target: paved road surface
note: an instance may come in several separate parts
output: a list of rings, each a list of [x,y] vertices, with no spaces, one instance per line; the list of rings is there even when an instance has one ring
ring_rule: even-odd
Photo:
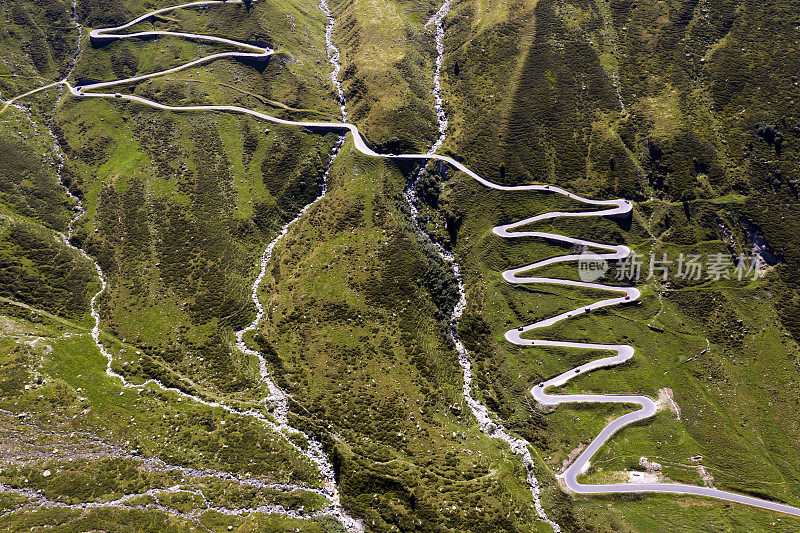
[[[534,386],[530,392],[542,406],[556,406],[562,403],[622,403],[640,406],[638,410],[619,417],[608,424],[563,474],[564,483],[572,491],[583,494],[630,493],[654,492],[703,496],[735,502],[800,517],[800,508],[730,492],[705,487],[675,483],[648,483],[582,484],[577,478],[600,447],[621,428],[654,415],[657,409],[655,401],[646,396],[635,395],[585,394],[549,394],[548,389],[562,386],[573,377],[625,362],[635,354],[632,346],[525,339],[527,333],[594,309],[633,302],[640,297],[640,291],[633,287],[620,287],[594,283],[523,275],[528,271],[559,262],[576,261],[580,255],[569,254],[544,260],[503,272],[503,277],[507,282],[529,284],[535,283],[554,284],[608,291],[618,295],[507,332],[505,336],[508,341],[521,346],[543,346],[616,352],[611,356],[592,361]],[[628,200],[599,200],[587,199],[558,187],[547,185],[506,186],[490,182],[452,158],[436,154],[381,154],[374,151],[363,138],[355,125],[341,122],[313,122],[285,120],[242,107],[225,105],[171,106],[133,95],[91,92],[167,74],[225,57],[255,60],[264,60],[274,53],[272,49],[213,36],[164,31],[141,31],[133,33],[118,33],[157,15],[176,9],[215,5],[224,2],[205,0],[160,9],[146,14],[118,27],[94,30],[89,34],[93,42],[170,35],[194,40],[220,43],[241,48],[247,52],[227,52],[210,55],[164,71],[118,80],[94,83],[74,87],[65,80],[39,90],[61,83],[76,97],[126,100],[173,112],[203,112],[214,111],[247,114],[269,122],[305,128],[342,131],[351,134],[355,148],[365,155],[385,158],[442,161],[463,172],[488,188],[501,191],[531,191],[561,195],[598,209],[572,212],[551,212],[494,228],[494,233],[503,238],[535,237],[557,242],[607,250],[599,258],[618,261],[628,256],[630,250],[627,246],[598,243],[582,239],[537,231],[515,231],[520,227],[537,222],[563,217],[629,216],[632,206]],[[5,105],[35,92],[35,90],[8,101]],[[235,3],[242,0],[231,0],[227,3]]]

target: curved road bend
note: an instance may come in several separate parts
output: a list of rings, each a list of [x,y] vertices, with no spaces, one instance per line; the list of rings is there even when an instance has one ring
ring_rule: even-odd
[[[643,493],[652,492],[704,496],[743,504],[800,517],[800,508],[770,501],[711,488],[677,483],[609,484],[581,484],[576,479],[600,447],[621,428],[654,415],[657,406],[650,397],[637,395],[581,394],[557,395],[546,393],[548,388],[562,386],[574,376],[622,363],[633,357],[634,349],[628,345],[612,345],[524,339],[522,335],[532,330],[551,325],[586,311],[631,302],[641,297],[638,289],[552,278],[522,276],[524,272],[553,263],[577,260],[578,254],[568,254],[505,271],[502,277],[510,283],[546,283],[618,292],[620,296],[610,298],[507,332],[506,339],[519,346],[542,346],[610,351],[617,355],[592,361],[534,386],[530,393],[544,406],[556,406],[562,403],[621,403],[639,405],[640,409],[616,418],[604,428],[562,476],[569,490],[582,494]],[[628,200],[595,200],[585,198],[555,186],[543,185],[505,186],[487,180],[452,158],[436,154],[379,154],[369,147],[355,125],[349,123],[293,121],[279,118],[238,106],[221,105],[169,106],[134,95],[88,92],[94,90],[135,82],[185,69],[198,64],[226,57],[256,60],[274,54],[272,49],[213,36],[164,31],[146,31],[127,34],[114,32],[126,29],[153,16],[177,9],[225,3],[217,0],[204,0],[155,10],[118,27],[93,30],[90,35],[93,41],[115,40],[169,35],[202,41],[215,42],[243,48],[248,52],[226,52],[207,56],[168,70],[135,77],[74,87],[65,80],[61,81],[74,97],[122,99],[173,112],[227,112],[247,114],[266,121],[291,126],[329,130],[344,130],[352,134],[355,148],[364,155],[387,158],[442,161],[463,172],[488,188],[501,191],[525,191],[548,192],[562,195],[584,204],[599,207],[594,211],[564,212],[559,211],[543,214],[514,223],[496,227],[493,231],[500,237],[536,237],[563,243],[595,247],[609,251],[598,255],[606,259],[624,259],[631,251],[625,246],[604,244],[545,232],[513,231],[517,227],[543,220],[565,217],[611,216],[626,215],[633,209]],[[242,0],[228,0],[234,4]]]

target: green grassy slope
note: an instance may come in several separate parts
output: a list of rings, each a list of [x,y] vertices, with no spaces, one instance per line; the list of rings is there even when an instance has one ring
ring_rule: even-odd
[[[668,411],[620,433],[597,456],[587,479],[621,480],[647,456],[672,480],[700,484],[707,472],[718,487],[799,504],[797,403],[800,324],[797,233],[798,53],[792,18],[797,2],[536,2],[456,1],[446,23],[445,89],[451,126],[445,149],[491,180],[509,183],[548,181],[594,197],[626,197],[638,202],[631,221],[557,221],[548,230],[630,245],[640,254],[717,253],[749,249],[748,229],[759,231],[782,261],[758,282],[645,283],[641,305],[593,314],[542,332],[543,337],[633,344],[638,354],[629,364],[571,381],[570,390],[647,393],[670,389],[681,415]],[[284,222],[315,196],[334,138],[223,114],[170,114],[119,101],[56,101],[57,88],[29,99],[30,119],[14,108],[4,112],[0,142],[0,342],[2,428],[25,422],[42,442],[56,434],[60,450],[99,449],[103,443],[178,465],[216,469],[273,480],[319,483],[313,468],[261,425],[151,389],[138,395],[104,376],[105,362],[88,337],[88,301],[99,285],[91,264],[61,243],[55,232],[66,230],[72,203],[55,179],[56,160],[48,125],[68,157],[61,177],[88,208],[72,239],[100,262],[110,284],[99,302],[105,342],[117,361],[115,369],[137,382],[152,377],[191,392],[256,409],[266,393],[254,363],[232,348],[233,332],[253,319],[250,289],[260,252]],[[414,236],[400,193],[412,169],[356,155],[347,145],[333,168],[330,194],[301,221],[277,249],[259,295],[268,312],[261,329],[247,341],[266,355],[277,382],[291,394],[291,422],[322,439],[338,470],[344,506],[373,530],[524,531],[540,528],[520,464],[506,447],[480,433],[461,397],[461,369],[442,332],[452,300],[452,278],[430,248]],[[599,295],[544,286],[512,287],[501,281],[501,270],[567,251],[540,241],[506,242],[491,235],[492,225],[575,205],[543,195],[496,193],[431,167],[418,187],[429,232],[455,248],[468,288],[468,307],[459,330],[474,359],[477,393],[511,430],[533,442],[546,510],[568,531],[795,530],[794,520],[714,501],[668,497],[574,498],[562,493],[554,477],[570,453],[622,410],[604,406],[561,407],[549,413],[536,408],[527,393],[532,384],[600,354],[513,348],[502,339],[503,331],[591,301]],[[262,69],[226,59],[121,89],[168,104],[206,103],[237,104],[293,119],[335,118],[338,108],[327,75],[323,19],[314,2],[271,1],[173,13],[153,26],[266,42],[278,51]],[[281,494],[200,476],[138,469],[137,459],[111,460],[98,453],[69,462],[67,453],[3,466],[0,484],[35,490],[58,502],[105,501],[181,482],[187,490],[158,498],[171,512],[130,508],[78,512],[44,508],[2,519],[10,531],[52,523],[69,530],[187,530],[200,524],[210,529],[336,531],[328,518],[301,522],[254,514],[246,518],[223,516],[208,507],[278,503],[293,509],[321,506],[313,492]],[[353,1],[332,3],[350,115],[373,145],[384,151],[424,151],[437,136],[432,100],[433,33],[425,24],[437,3]],[[0,33],[0,91],[5,98],[67,75],[78,38],[65,3],[25,1],[10,6]],[[87,33],[71,79],[110,79],[167,68],[219,49],[170,38],[90,48]],[[156,3],[79,1],[78,18],[88,28],[123,23]],[[87,444],[64,438],[77,430],[98,436]],[[25,497],[7,494],[0,505],[9,510]],[[561,265],[547,274],[575,277],[573,269]],[[197,522],[174,514],[199,508]],[[212,496],[204,505],[188,489]]]
[[[572,384],[574,390],[640,391],[655,396],[661,388],[671,388],[682,415],[662,414],[643,426],[624,430],[596,459],[595,479],[638,466],[640,455],[662,463],[671,479],[701,483],[696,464],[687,459],[698,453],[717,486],[796,503],[798,467],[796,423],[798,353],[796,327],[796,244],[791,239],[795,208],[797,91],[792,67],[799,58],[794,37],[774,39],[758,32],[788,24],[795,6],[789,1],[754,5],[675,3],[517,3],[496,11],[471,3],[457,4],[446,31],[452,52],[445,59],[453,134],[446,148],[490,179],[511,183],[538,181],[559,183],[593,197],[625,197],[641,201],[630,225],[590,222],[556,224],[556,231],[632,245],[647,265],[654,235],[660,236],[653,253],[728,253],[728,240],[718,227],[724,222],[737,252],[750,251],[746,230],[753,223],[782,262],[758,283],[648,284],[641,306],[597,314],[541,332],[546,337],[634,344],[638,357],[622,368],[599,372]],[[599,354],[512,348],[502,338],[502,331],[587,302],[595,296],[543,286],[509,287],[500,280],[499,271],[563,252],[541,242],[503,242],[490,234],[491,226],[560,207],[546,199],[510,199],[458,180],[440,192],[446,207],[465,206],[456,247],[468,280],[470,305],[461,327],[483,371],[483,395],[514,429],[538,443],[555,474],[570,451],[595,434],[614,410],[602,407],[560,408],[533,421],[522,396],[529,385]],[[611,499],[599,504],[579,498],[573,508],[582,528],[603,530],[690,528],[692,512],[676,512],[667,526],[646,525],[637,504]],[[741,516],[711,521],[723,527],[770,530],[772,521],[742,522]],[[446,208],[430,216],[440,227],[446,223]],[[704,502],[711,518],[722,505]],[[558,275],[575,277],[573,269],[559,267]],[[617,101],[615,78],[626,110]]]
[[[442,337],[434,293],[435,279],[446,275],[411,231],[400,192],[406,176],[395,165],[353,154],[347,145],[334,166],[329,194],[305,217],[276,250],[275,260],[264,281],[262,299],[268,312],[264,325],[254,341],[269,358],[280,384],[292,395],[297,424],[323,436],[331,450],[339,472],[344,504],[376,531],[457,529],[481,531],[492,525],[506,531],[523,531],[535,524],[520,466],[508,449],[480,433],[460,394],[461,378],[455,354]],[[509,508],[520,510],[508,517]]]
[[[89,213],[78,222],[74,239],[98,258],[111,283],[100,302],[105,328],[142,348],[150,356],[162,359],[185,374],[198,374],[231,392],[253,386],[249,362],[230,357],[230,332],[247,324],[254,314],[249,289],[259,255],[266,243],[295,212],[318,194],[319,182],[332,140],[282,129],[264,135],[264,124],[228,115],[167,115],[138,107],[126,111],[113,103],[94,106],[87,102],[67,103],[59,115],[58,130],[71,157],[69,169],[76,177],[76,186],[85,191]],[[206,364],[198,364],[201,351]],[[90,151],[93,142],[103,146]]]
[[[57,0],[20,1],[3,6],[3,23],[0,27],[0,53],[2,57],[0,64],[0,91],[5,97],[14,96],[20,87],[32,88],[39,86],[42,79],[53,80],[60,79],[67,74],[77,49],[77,30],[71,18],[71,4]]]
[[[342,54],[341,61],[343,68],[341,76],[351,121],[357,123],[366,137],[378,149],[385,152],[424,151],[435,141],[437,134],[437,123],[431,95],[433,84],[434,27],[424,25],[439,6],[434,2],[417,3],[398,1],[353,0],[331,3],[336,22],[334,39]]]

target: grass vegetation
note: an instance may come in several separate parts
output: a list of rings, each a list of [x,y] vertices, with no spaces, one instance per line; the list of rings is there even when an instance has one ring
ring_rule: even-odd
[[[670,388],[682,412],[680,421],[670,412],[621,433],[596,457],[594,477],[637,468],[640,455],[662,463],[671,479],[702,484],[696,465],[687,459],[698,453],[718,486],[796,503],[798,462],[792,418],[796,406],[798,371],[795,235],[797,82],[793,67],[800,57],[794,37],[773,39],[763,32],[789,24],[795,4],[781,1],[759,5],[619,2],[603,3],[511,2],[497,10],[489,2],[456,4],[446,23],[445,83],[451,129],[445,148],[486,177],[504,183],[556,182],[594,198],[625,197],[639,202],[631,222],[563,221],[535,228],[632,246],[647,263],[651,253],[749,253],[758,234],[779,263],[759,282],[646,283],[641,305],[601,312],[542,331],[541,337],[634,344],[638,355],[625,366],[571,381],[570,390],[639,391],[655,396],[660,388]],[[545,286],[507,286],[498,275],[502,270],[568,251],[539,241],[501,240],[489,233],[493,225],[568,206],[540,194],[534,199],[494,193],[452,176],[440,180],[438,195],[444,205],[429,210],[430,225],[443,235],[449,205],[465,206],[455,245],[468,285],[468,309],[461,326],[462,336],[475,355],[483,397],[514,430],[536,442],[554,474],[571,450],[597,433],[609,417],[624,412],[604,406],[560,407],[551,413],[531,412],[524,395],[532,383],[602,354],[510,348],[502,338],[503,331],[580,305],[598,296]],[[702,502],[708,521],[696,520],[697,504],[685,511],[656,512],[648,499],[577,499],[569,507],[579,527],[589,530],[690,530],[697,523],[765,531],[787,523],[755,513],[715,518],[724,505]],[[574,269],[562,266],[540,272],[575,278]]]
[[[521,465],[507,447],[481,434],[461,397],[461,376],[455,356],[442,333],[437,298],[441,297],[434,280],[443,278],[412,231],[400,192],[407,175],[394,164],[360,156],[347,145],[333,167],[329,194],[304,217],[275,251],[274,261],[264,280],[261,297],[267,311],[264,324],[254,341],[269,360],[279,384],[291,393],[293,422],[322,437],[340,476],[343,503],[375,531],[428,530],[443,527],[465,530],[522,530],[537,527]]]
[[[3,24],[0,30],[0,53],[3,65],[0,69],[0,91],[6,97],[15,95],[20,88],[32,88],[42,85],[41,80],[56,80],[66,75],[77,50],[77,29],[71,19],[71,4],[60,0],[36,0],[4,4],[2,10]]]
[[[432,96],[435,50],[433,25],[426,26],[427,21],[439,7],[438,3],[426,0],[418,3],[412,2],[368,0],[349,0],[345,2],[333,2],[331,6],[336,22],[334,39],[342,54],[341,61],[343,68],[341,76],[350,120],[357,123],[363,134],[379,152],[425,152],[435,140],[438,133]]]
[[[796,0],[694,3],[480,1],[455,3],[446,23],[445,88],[451,127],[445,150],[495,182],[555,182],[592,197],[626,197],[638,202],[628,221],[559,221],[536,228],[632,246],[647,261],[651,254],[742,252],[762,237],[778,262],[760,282],[645,282],[642,304],[595,313],[541,332],[543,337],[633,344],[638,351],[631,363],[572,381],[568,390],[647,393],[670,388],[681,416],[668,411],[620,433],[596,457],[588,479],[620,479],[639,467],[640,455],[660,463],[670,480],[703,484],[701,465],[718,487],[798,504],[797,410],[800,321],[797,232],[798,127]],[[117,101],[58,100],[56,88],[4,113],[0,141],[0,403],[6,428],[38,427],[41,444],[70,451],[3,465],[1,482],[65,502],[104,501],[178,483],[187,489],[158,500],[175,513],[200,508],[199,523],[209,529],[338,531],[330,518],[305,521],[256,514],[234,518],[203,507],[191,491],[202,491],[214,505],[319,509],[321,499],[311,492],[284,494],[220,479],[142,468],[139,456],[281,482],[319,483],[315,469],[277,436],[252,420],[196,405],[149,386],[139,394],[106,377],[104,360],[89,337],[88,301],[99,285],[90,264],[60,242],[74,207],[56,180],[57,159],[47,125],[67,155],[61,178],[88,209],[72,238],[102,265],[110,285],[98,301],[106,345],[115,357],[115,369],[138,383],[148,378],[245,408],[260,408],[265,392],[254,362],[232,349],[233,331],[253,319],[250,288],[263,247],[316,194],[334,138],[223,114],[171,114]],[[331,191],[278,246],[259,295],[268,312],[262,328],[247,341],[266,356],[276,381],[291,394],[291,422],[321,439],[335,464],[345,507],[373,530],[544,530],[535,517],[521,465],[506,447],[481,434],[462,400],[460,369],[443,331],[454,299],[452,277],[414,232],[400,194],[413,169],[359,156],[347,145],[331,173]],[[496,224],[575,205],[549,195],[494,193],[432,165],[417,185],[429,233],[456,251],[469,293],[459,333],[473,356],[477,393],[511,430],[532,442],[547,511],[569,531],[796,530],[797,521],[720,502],[667,496],[580,498],[563,495],[554,478],[571,452],[624,410],[602,405],[536,409],[527,392],[532,384],[601,354],[511,347],[502,338],[503,331],[593,301],[599,295],[548,286],[510,287],[499,278],[502,270],[567,251],[542,241],[503,241],[490,232]],[[324,46],[324,19],[313,3],[270,1],[175,12],[147,26],[213,34],[269,44],[277,53],[263,66],[223,60],[120,89],[168,104],[202,103],[239,104],[290,119],[337,116]],[[333,3],[350,115],[379,151],[424,151],[437,135],[432,100],[433,35],[426,23],[438,3],[351,1]],[[26,0],[4,7],[0,39],[0,91],[5,99],[68,74],[78,33],[69,19],[71,6],[57,0]],[[110,80],[174,66],[220,48],[169,38],[90,47],[86,31],[72,79]],[[5,529],[184,531],[199,524],[158,510],[107,508],[85,511],[42,507],[2,518]],[[87,29],[118,24],[166,3],[79,1],[77,17]],[[9,510],[25,502],[24,495],[0,495],[0,508]],[[114,446],[134,457],[107,459],[98,452]],[[574,278],[574,270],[562,264],[541,273]],[[95,453],[69,462],[75,450]]]

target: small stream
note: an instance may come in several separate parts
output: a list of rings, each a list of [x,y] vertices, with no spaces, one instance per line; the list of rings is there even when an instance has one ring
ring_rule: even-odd
[[[327,0],[320,0],[319,8],[327,18],[326,31],[326,48],[329,61],[333,69],[330,74],[330,78],[336,89],[342,117],[342,122],[347,122],[347,117],[346,102],[343,90],[339,76],[341,70],[340,57],[340,50],[332,43],[332,34],[335,23],[335,19],[332,14]]]
[[[506,442],[514,453],[520,456],[526,469],[528,483],[539,519],[549,524],[555,533],[560,533],[561,527],[548,517],[541,502],[541,487],[535,475],[535,463],[530,452],[530,443],[523,439],[509,434],[502,425],[491,417],[488,408],[474,397],[472,387],[473,378],[469,353],[458,336],[458,325],[467,305],[465,289],[459,266],[453,252],[446,249],[427,233],[419,218],[418,201],[414,185],[419,176],[418,173],[404,191],[412,216],[417,224],[417,230],[425,240],[432,243],[440,257],[451,267],[458,284],[459,300],[451,312],[449,334],[454,344],[462,370],[463,380],[462,394],[473,415],[477,420],[482,431],[491,437]],[[437,57],[434,78],[434,99],[439,128],[439,136],[429,150],[429,155],[437,152],[445,141],[448,122],[441,90],[441,71],[444,55],[444,34],[443,21],[449,12],[451,0],[446,0],[427,24],[435,24]]]
[[[436,32],[435,38],[437,54],[433,81],[434,85],[433,93],[439,129],[439,136],[428,152],[430,154],[437,152],[445,140],[448,123],[446,112],[444,108],[444,102],[441,92],[441,72],[444,56],[444,40],[445,34],[443,24],[444,19],[450,11],[451,0],[445,0],[440,8],[427,24],[434,24]]]
[[[302,208],[294,218],[282,227],[278,235],[269,243],[261,257],[259,273],[252,286],[251,298],[257,310],[256,318],[243,329],[236,332],[237,341],[236,346],[242,352],[258,359],[260,376],[270,391],[268,401],[272,404],[275,418],[279,428],[285,432],[304,435],[309,445],[305,455],[316,464],[325,481],[325,493],[333,503],[332,512],[343,524],[348,531],[363,532],[363,525],[345,513],[340,504],[340,498],[333,467],[320,442],[303,432],[291,426],[288,421],[289,408],[287,395],[272,379],[265,359],[261,353],[248,347],[244,339],[246,333],[256,330],[264,316],[264,307],[257,295],[276,245],[287,235],[291,227],[305,215],[311,207],[318,203],[326,195],[329,175],[335,159],[345,142],[346,136],[341,134],[336,142],[329,158],[324,173],[320,193],[314,200]],[[332,33],[335,22],[326,0],[320,0],[319,8],[327,18],[326,31],[326,49],[329,61],[332,65],[331,80],[336,89],[343,123],[347,118],[345,97],[338,76],[341,70],[339,49],[332,43]]]
[[[83,202],[71,192],[63,179],[62,171],[66,160],[66,156],[52,128],[46,125],[53,142],[53,149],[58,158],[57,179],[72,202],[74,215],[68,223],[67,233],[60,234],[63,242],[93,264],[101,287],[90,299],[90,312],[94,322],[91,332],[92,339],[102,355],[106,358],[106,374],[122,383],[123,388],[135,388],[140,389],[152,384],[163,390],[172,392],[183,398],[213,408],[219,408],[234,414],[256,418],[268,426],[294,448],[317,466],[324,480],[324,486],[322,490],[297,485],[259,482],[244,480],[225,472],[179,468],[182,472],[192,475],[209,475],[222,479],[228,479],[284,491],[305,490],[324,494],[333,504],[319,513],[307,515],[277,506],[248,510],[215,509],[226,514],[244,514],[248,512],[261,512],[286,515],[298,518],[310,518],[322,515],[331,515],[340,520],[347,530],[353,532],[363,532],[362,524],[346,514],[339,504],[339,495],[334,479],[334,471],[319,442],[289,425],[287,420],[288,404],[286,395],[274,382],[269,375],[263,355],[245,346],[244,334],[254,329],[263,317],[264,310],[257,297],[258,288],[264,276],[266,267],[275,246],[288,232],[289,228],[326,194],[327,178],[334,159],[344,144],[344,134],[337,141],[325,170],[320,196],[304,207],[293,220],[286,224],[276,238],[271,241],[261,257],[261,270],[252,287],[252,298],[258,310],[256,319],[244,329],[236,332],[237,347],[245,353],[258,358],[260,373],[270,392],[268,400],[273,404],[275,421],[254,410],[241,411],[219,402],[208,400],[165,385],[156,379],[150,379],[140,384],[132,383],[112,369],[113,355],[105,347],[101,339],[100,317],[97,302],[108,286],[107,280],[99,263],[71,241],[75,224],[86,212]],[[329,20],[326,30],[327,49],[335,73],[333,77],[341,103],[342,119],[346,119],[343,93],[337,77],[340,67],[338,63],[339,53],[329,40],[334,22],[324,0],[320,7]],[[77,0],[72,9],[73,20],[78,30],[78,46],[67,77],[73,72],[81,50],[82,27],[77,20]],[[306,451],[289,439],[289,434],[303,434],[309,444]],[[127,457],[140,459],[155,467],[158,460],[140,457],[125,453]],[[79,504],[77,508],[86,509],[95,506],[92,504]],[[14,106],[27,115],[28,111],[22,106]],[[111,502],[103,506],[115,506]]]

